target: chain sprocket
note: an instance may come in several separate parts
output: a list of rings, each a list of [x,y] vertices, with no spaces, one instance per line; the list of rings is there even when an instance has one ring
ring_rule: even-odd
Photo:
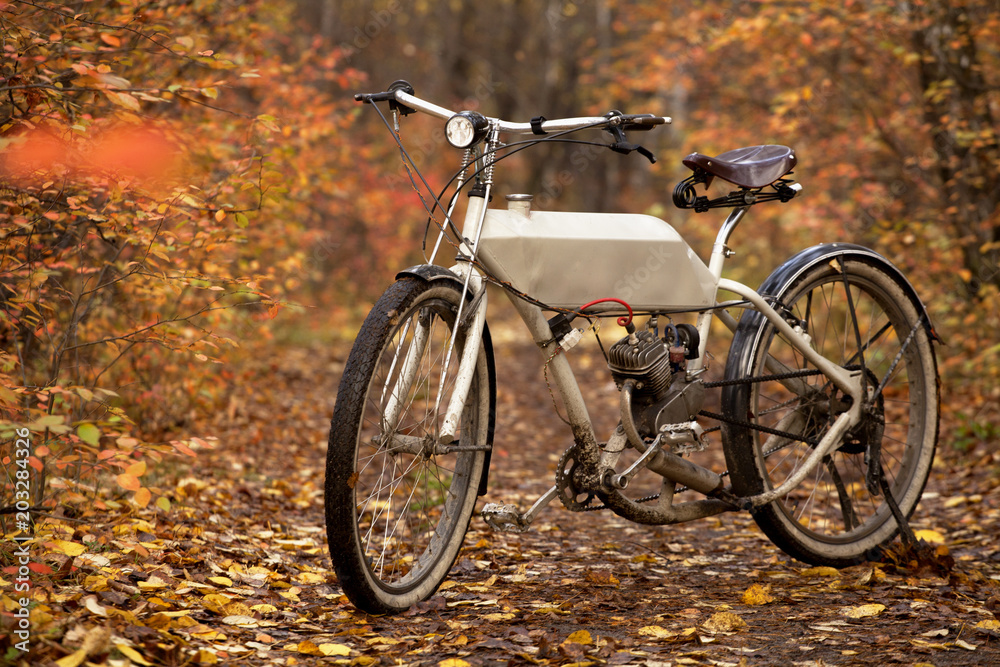
[[[581,468],[580,457],[580,447],[577,443],[564,452],[559,461],[555,479],[559,499],[566,508],[572,511],[585,511],[596,496],[592,493],[580,490],[576,477]]]

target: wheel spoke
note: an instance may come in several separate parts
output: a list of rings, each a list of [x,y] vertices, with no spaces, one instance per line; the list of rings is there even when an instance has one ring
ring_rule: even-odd
[[[882,494],[869,490],[867,455],[876,455],[903,513],[913,511],[927,477],[937,436],[937,384],[933,352],[918,303],[909,299],[909,286],[890,271],[843,255],[835,261],[815,264],[786,285],[767,282],[760,292],[775,295],[790,323],[802,324],[815,351],[843,368],[860,372],[863,391],[859,421],[798,487],[754,514],[763,531],[789,553],[808,562],[850,564],[863,559],[870,550],[893,537],[895,524]],[[825,377],[814,383],[808,376],[802,378],[803,389],[778,381],[774,368],[810,369],[793,343],[778,334],[762,315],[742,319],[731,346],[730,359],[741,360],[724,380],[723,413],[732,416],[747,415],[746,424],[730,417],[724,443],[735,490],[747,487],[751,494],[778,487],[798,471],[838,418],[852,408],[854,399],[834,387]]]

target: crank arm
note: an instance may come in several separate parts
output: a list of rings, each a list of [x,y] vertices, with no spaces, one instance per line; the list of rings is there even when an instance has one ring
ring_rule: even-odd
[[[661,433],[631,465],[622,474],[609,474],[606,479],[610,486],[613,488],[622,490],[626,488],[631,480],[637,473],[642,468],[646,465],[647,461],[659,451],[659,444],[663,434]]]

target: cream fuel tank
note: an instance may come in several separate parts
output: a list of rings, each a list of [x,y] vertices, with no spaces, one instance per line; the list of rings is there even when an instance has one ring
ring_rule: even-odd
[[[701,308],[714,305],[718,283],[707,267],[671,225],[653,216],[634,214],[575,213],[531,211],[531,195],[508,195],[508,209],[487,209],[479,246],[479,258],[491,272],[520,291],[548,305],[566,308],[576,308],[596,299],[614,297],[622,299],[638,310],[662,310],[668,294],[671,308]]]

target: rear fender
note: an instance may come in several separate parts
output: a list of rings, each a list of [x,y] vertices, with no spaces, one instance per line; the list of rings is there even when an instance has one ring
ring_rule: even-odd
[[[765,280],[757,291],[765,298],[782,296],[789,286],[803,273],[818,264],[830,261],[835,258],[851,259],[869,263],[882,269],[898,278],[910,298],[922,314],[927,332],[932,340],[943,343],[935,330],[925,307],[912,285],[900,270],[882,255],[868,248],[859,245],[843,243],[829,243],[817,245],[803,250],[788,259]]]

